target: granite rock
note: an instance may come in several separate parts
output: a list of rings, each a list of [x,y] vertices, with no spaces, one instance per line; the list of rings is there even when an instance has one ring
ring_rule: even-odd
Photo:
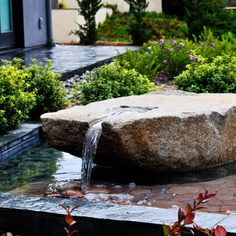
[[[185,171],[211,167],[236,160],[236,94],[183,94],[150,94],[118,98],[92,103],[85,106],[76,106],[53,113],[49,113],[42,115],[43,129],[48,139],[49,144],[58,149],[80,156],[83,148],[83,142],[87,129],[95,122],[101,122],[102,132],[94,162],[99,164],[130,168],[135,167],[154,172],[167,171]]]

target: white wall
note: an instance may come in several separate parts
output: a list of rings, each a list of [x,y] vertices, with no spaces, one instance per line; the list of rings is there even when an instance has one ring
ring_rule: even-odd
[[[119,11],[124,12],[124,11],[128,11],[129,8],[127,3],[125,1],[121,0],[103,0],[103,3],[106,3],[117,4],[118,6]],[[154,11],[161,12],[162,10],[162,1],[160,0],[149,0],[149,5],[147,10],[150,11]],[[68,8],[78,8],[78,5],[76,0],[63,0],[65,3]],[[62,0],[59,0],[60,3]]]
[[[55,9],[57,10],[52,10],[52,18],[53,38],[56,44],[57,43],[62,43],[60,44],[67,43],[75,43],[79,42],[79,38],[77,35],[71,34],[70,33],[73,29],[73,31],[78,29],[77,21],[80,24],[84,24],[84,20],[82,16],[78,15],[78,11],[75,9],[71,9],[61,10]],[[111,14],[113,12],[109,9],[102,8],[104,9],[100,9],[96,16],[96,22],[103,22],[105,19],[107,14]]]
[[[53,35],[54,41],[57,43],[75,43],[79,42],[79,40],[78,36],[73,35],[69,35],[71,31],[71,30],[75,30],[78,29],[77,21],[80,25],[84,23],[84,21],[83,17],[78,15],[78,11],[76,9],[78,8],[77,1],[75,0],[64,0],[65,3],[67,7],[67,9],[63,10],[52,10],[52,15]],[[123,12],[129,10],[128,4],[122,0],[103,0],[104,3],[108,3],[117,4],[118,6],[119,11]],[[161,12],[162,10],[161,0],[149,0],[149,4],[148,11],[152,11]],[[109,9],[103,8],[101,9],[100,9],[96,16],[96,21],[97,23],[102,22],[106,19],[106,14],[111,14],[111,10]],[[61,1],[63,0],[59,0],[59,2]]]

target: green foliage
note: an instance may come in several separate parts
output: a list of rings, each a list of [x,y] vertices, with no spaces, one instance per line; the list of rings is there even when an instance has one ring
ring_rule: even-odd
[[[185,11],[184,18],[189,28],[189,36],[195,35],[197,36],[203,31],[203,27],[211,28],[215,35],[219,36],[228,31],[236,33],[236,15],[232,12],[224,8],[221,0],[183,0],[184,6]]]
[[[213,61],[209,63],[202,60],[198,62],[194,63],[187,66],[187,70],[182,72],[179,76],[176,77],[175,82],[179,89],[185,90],[187,91],[200,93],[204,92],[221,93],[236,93],[236,57],[232,57],[228,55],[223,55],[225,56],[220,56],[216,57]]]
[[[176,38],[186,38],[188,33],[188,29],[186,23],[177,19],[160,13],[152,12],[146,12],[143,19],[145,23],[147,29],[150,34],[147,40],[156,40],[161,38],[159,37]],[[98,41],[111,41],[128,42],[132,41],[127,23],[132,21],[132,15],[129,13],[124,13],[116,12],[110,15],[107,15],[106,19],[103,23],[99,23],[98,28]]]
[[[0,134],[15,127],[29,118],[38,119],[41,114],[46,112],[59,110],[67,105],[65,89],[61,82],[58,79],[59,76],[51,71],[51,63],[48,61],[45,67],[41,64],[37,64],[35,60],[32,65],[28,67],[22,65],[23,60],[19,59],[13,59],[13,61],[3,61],[3,63],[0,67]]]
[[[61,9],[66,9],[67,7],[66,3],[62,0],[59,4],[58,2],[58,8]]]
[[[99,23],[97,33],[99,42],[100,41],[113,41],[126,42],[130,42],[132,41],[130,36],[128,32],[128,28],[129,28],[127,24],[130,20],[130,14],[124,13],[116,12],[114,13],[106,16],[106,20],[102,23]]]
[[[39,118],[40,115],[47,112],[51,112],[56,111],[65,107],[68,103],[66,99],[66,94],[65,89],[61,81],[59,81],[60,75],[55,73],[51,71],[51,62],[47,61],[46,65],[44,66],[40,63],[33,61],[32,65],[28,67],[24,68],[27,74],[26,80],[29,85],[28,90],[34,92],[36,97],[36,106],[32,109],[30,113],[32,118],[35,119]]]
[[[194,37],[195,47],[191,49],[194,50],[196,54],[200,55],[210,61],[216,57],[216,56],[225,54],[230,55],[235,55],[236,57],[236,38],[232,33],[228,32],[224,34],[219,38],[215,37],[211,30],[204,27],[203,31],[198,37]]]
[[[188,28],[186,23],[170,16],[154,12],[146,12],[145,16],[144,17],[144,21],[151,34],[150,40],[156,40],[162,38],[160,37],[171,38],[186,38],[188,34]]]
[[[93,44],[96,42],[97,38],[97,32],[96,25],[95,16],[98,11],[102,6],[101,2],[103,1],[101,0],[77,0],[77,1],[79,8],[78,10],[79,14],[83,16],[85,21],[85,24],[83,25],[78,24],[80,30],[72,31],[72,33],[79,35],[80,39],[80,42],[83,44]]]
[[[129,30],[132,37],[132,39],[133,43],[137,45],[141,45],[145,42],[147,42],[150,37],[151,32],[149,31],[145,22],[143,19],[145,14],[145,11],[149,4],[147,0],[124,0],[129,4],[130,10],[130,12],[132,15],[133,16],[130,22],[130,28]]]
[[[161,75],[165,75],[167,80],[172,78],[180,73],[184,70],[186,65],[191,62],[189,52],[191,47],[193,43],[189,41],[185,40],[180,41],[170,40],[165,40],[161,39],[160,41],[151,45],[145,45],[143,49],[141,49],[137,52],[133,52],[128,50],[126,54],[124,54],[119,57],[119,61],[121,65],[129,69],[133,68],[138,72],[143,75],[147,76],[150,80],[154,80]]]
[[[150,83],[147,77],[143,76],[134,70],[135,69],[130,70],[123,67],[116,61],[112,63],[104,66],[103,67],[94,69],[91,73],[88,74],[83,82],[77,85],[77,86],[74,90],[74,94],[79,100],[82,104],[86,104],[92,102],[97,101],[124,96],[137,95],[145,93],[149,91],[153,88],[154,84]]]
[[[4,63],[0,67],[0,134],[12,128],[26,120],[28,117],[29,111],[34,107],[35,103],[35,97],[34,92],[27,91],[30,84],[26,83],[27,73],[21,69],[21,61],[16,59],[11,62],[7,61],[2,62]]]

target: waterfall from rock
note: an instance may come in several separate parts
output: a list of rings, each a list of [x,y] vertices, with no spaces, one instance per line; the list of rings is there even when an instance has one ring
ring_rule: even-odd
[[[91,125],[86,133],[83,147],[82,160],[82,170],[81,189],[84,190],[85,190],[89,188],[91,174],[93,161],[94,157],[95,156],[98,144],[101,134],[102,129],[101,124],[103,122],[99,121],[97,122],[96,122]]]
[[[114,109],[108,111],[108,115],[104,117],[93,122],[90,126],[86,133],[84,142],[83,146],[82,159],[82,167],[81,190],[85,190],[89,188],[91,174],[93,161],[94,157],[96,154],[96,152],[98,144],[102,131],[102,122],[107,121],[113,117],[116,116],[126,115],[130,115],[130,113],[143,113],[151,110],[156,109],[156,107],[146,108],[141,107],[137,107],[121,106],[121,107]]]

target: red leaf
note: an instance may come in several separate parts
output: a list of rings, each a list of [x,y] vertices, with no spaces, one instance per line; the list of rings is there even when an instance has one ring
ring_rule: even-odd
[[[211,232],[207,227],[204,231],[205,234],[210,235],[211,235]]]
[[[179,233],[181,229],[181,227],[179,223],[180,222],[175,222],[172,228],[171,229],[171,233],[174,233],[172,234],[177,235],[177,233]]]
[[[198,202],[202,202],[204,198],[203,194],[201,193],[200,192],[197,199],[200,201]]]
[[[181,222],[185,219],[185,213],[184,209],[180,208],[179,207],[178,214],[178,221]]]
[[[64,218],[66,222],[68,225],[72,225],[72,224],[74,221],[73,216],[69,215],[65,215]]]
[[[191,205],[189,204],[188,203],[185,209],[185,211],[186,215],[190,214],[193,210]]]
[[[214,230],[215,236],[226,236],[227,234],[227,233],[226,229],[222,226],[220,226],[218,225]]]
[[[195,213],[192,208],[191,205],[188,204],[186,207],[185,211],[186,215],[184,220],[184,224],[189,224],[193,223],[193,220],[195,216]]]

